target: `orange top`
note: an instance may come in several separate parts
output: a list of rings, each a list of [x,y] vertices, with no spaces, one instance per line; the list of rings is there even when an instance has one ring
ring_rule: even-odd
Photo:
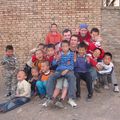
[[[54,44],[58,43],[62,41],[62,35],[60,33],[56,33],[56,35],[53,35],[50,31],[46,37],[46,42],[45,40],[46,44]]]
[[[53,72],[51,70],[48,74],[44,74],[44,72],[41,76],[41,81],[47,81],[49,77]]]

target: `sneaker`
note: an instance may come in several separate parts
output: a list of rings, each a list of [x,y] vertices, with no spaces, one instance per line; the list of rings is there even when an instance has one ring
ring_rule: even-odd
[[[91,102],[93,95],[94,94],[88,94],[86,101],[89,102]]]
[[[68,105],[69,103],[72,107],[76,107],[77,105],[73,99],[69,99],[68,101]]]
[[[5,97],[10,97],[11,96],[11,92],[10,92],[6,94],[5,93]]]
[[[42,106],[47,107],[51,105],[52,103],[53,105],[53,101],[51,99],[47,99],[42,105]]]
[[[114,92],[119,92],[119,87],[118,86],[114,86]]]
[[[62,102],[60,101],[56,101],[55,106],[59,108],[64,108],[64,106]]]
[[[109,90],[109,86],[108,85],[104,85],[104,89],[107,90]]]

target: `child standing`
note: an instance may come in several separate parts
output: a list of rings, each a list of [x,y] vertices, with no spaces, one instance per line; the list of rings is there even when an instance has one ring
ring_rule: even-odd
[[[14,54],[14,49],[12,45],[7,45],[6,48],[5,54],[1,62],[2,66],[3,64],[4,70],[4,77],[5,81],[6,89],[7,92],[6,97],[8,97],[12,95],[13,97],[15,94],[15,93],[17,82],[16,77],[18,68],[18,64],[17,59]]]
[[[18,82],[17,87],[16,93],[15,97],[10,100],[7,102],[0,104],[0,112],[7,112],[21,106],[22,105],[30,101],[31,93],[31,87],[29,83],[24,79],[26,79],[26,75],[24,71],[19,71],[17,75]]]
[[[31,83],[31,89],[32,95],[37,95],[37,91],[36,84],[39,79],[39,73],[38,68],[34,67],[33,67],[31,71],[32,75],[32,79],[28,81]]]

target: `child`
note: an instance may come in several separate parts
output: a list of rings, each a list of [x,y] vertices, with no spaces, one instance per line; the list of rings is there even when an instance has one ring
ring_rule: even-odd
[[[92,28],[91,31],[91,42],[93,42],[94,43],[96,47],[101,47],[102,38],[100,37],[99,33],[99,29],[97,28]]]
[[[39,73],[38,68],[34,67],[33,67],[31,71],[32,75],[32,79],[28,81],[31,83],[31,89],[32,95],[37,95],[37,91],[36,84],[39,79]]]
[[[47,81],[49,77],[52,73],[52,71],[50,71],[50,68],[49,61],[44,61],[42,62],[41,63],[41,76],[39,82],[38,80],[36,84],[38,91],[38,92],[41,98],[44,98],[46,95],[46,87]]]
[[[86,51],[86,44],[84,43],[80,43],[78,46],[78,54],[76,59],[74,59],[75,63],[74,66],[74,70],[76,77],[76,83],[77,81],[76,85],[77,87],[77,91],[76,93],[77,97],[80,97],[80,79],[83,79],[86,83],[88,91],[88,95],[87,98],[88,100],[92,98],[93,94],[92,84],[92,80],[89,70],[91,66],[91,65],[95,67],[96,67],[97,63],[91,58],[87,56]]]
[[[56,54],[55,51],[55,45],[51,44],[48,44],[47,49],[47,54],[46,58],[49,62],[50,64],[50,68],[51,70],[55,70],[57,66],[56,65],[54,66],[53,67],[52,63]]]
[[[7,102],[0,104],[0,112],[7,112],[21,106],[22,105],[30,101],[31,93],[31,87],[29,83],[24,79],[26,79],[26,75],[24,71],[19,71],[17,75],[18,82],[17,87],[16,93],[15,97],[10,100]]]
[[[52,74],[49,78],[47,84],[47,92],[48,100],[42,105],[47,106],[48,106],[52,99],[53,102],[53,98],[52,98],[55,85],[56,80],[59,78],[63,77],[67,78],[69,88],[68,91],[68,95],[69,99],[68,103],[73,107],[76,107],[77,105],[74,101],[73,99],[77,96],[75,96],[76,89],[76,85],[75,78],[73,70],[74,66],[74,53],[70,52],[69,47],[69,42],[67,40],[63,40],[61,44],[62,50],[61,56],[57,57],[59,58],[56,57],[56,60],[53,61],[53,65],[57,65],[56,64],[58,65],[56,69],[55,73]]]
[[[35,52],[36,59],[33,63],[33,67],[37,67],[40,73],[41,69],[41,61],[42,63],[45,59],[44,58],[43,51],[39,49]]]
[[[102,62],[99,62],[99,63],[102,67],[102,68],[99,72],[98,70],[99,75],[100,83],[103,85],[104,89],[109,89],[109,85],[113,82],[112,79],[112,72],[114,68],[114,66],[112,62],[112,54],[110,52],[106,52],[105,54]],[[116,87],[119,89],[118,86],[119,85],[113,85]]]
[[[4,70],[4,76],[3,76],[5,80],[5,83],[7,91],[6,97],[13,96],[15,95],[15,93],[17,82],[16,78],[18,67],[18,63],[16,58],[14,54],[14,49],[12,45],[7,45],[6,48],[5,54],[1,62],[2,66],[3,64]]]
[[[28,60],[25,66],[24,70],[27,76],[26,80],[30,80],[32,78],[31,69],[34,61],[36,61],[36,59],[35,52],[39,49],[44,50],[45,46],[43,43],[39,43],[41,44],[37,44],[39,45],[35,48],[34,48],[31,50],[30,51],[31,58]]]

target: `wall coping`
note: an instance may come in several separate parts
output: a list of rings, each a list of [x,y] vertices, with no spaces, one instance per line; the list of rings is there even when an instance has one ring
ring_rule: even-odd
[[[104,10],[120,10],[120,6],[114,7],[116,6],[110,6],[106,7],[102,7],[101,9]]]

